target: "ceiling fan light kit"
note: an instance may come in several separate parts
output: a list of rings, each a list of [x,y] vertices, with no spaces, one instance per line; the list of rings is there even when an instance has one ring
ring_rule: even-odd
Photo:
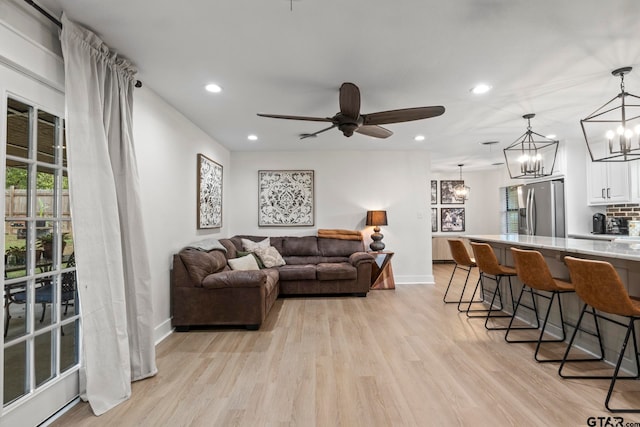
[[[559,141],[547,138],[547,137],[532,131],[530,120],[536,116],[532,113],[523,116],[527,121],[527,129],[523,135],[506,148],[503,151],[509,174],[512,179],[528,179],[545,177],[553,174]]]
[[[337,127],[346,137],[352,136],[354,132],[377,138],[388,138],[393,132],[379,125],[382,125],[419,120],[438,116],[444,114],[445,108],[441,106],[418,107],[393,110],[364,114],[360,114],[360,92],[358,87],[352,83],[346,82],[341,85],[339,92],[339,103],[340,111],[332,117],[314,117],[258,113],[258,116],[272,118],[294,120],[328,122],[332,125],[315,132],[300,134],[300,139],[315,137],[319,134]]]
[[[625,162],[640,159],[640,108],[639,97],[626,91],[624,84],[624,76],[632,71],[632,67],[623,67],[612,71],[613,76],[620,77],[620,92],[606,103],[580,122],[591,159],[595,162]]]

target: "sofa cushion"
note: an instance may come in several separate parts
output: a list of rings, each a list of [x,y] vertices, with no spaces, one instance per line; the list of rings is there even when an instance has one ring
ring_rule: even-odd
[[[306,264],[308,265],[285,265],[278,268],[279,275],[281,280],[316,280],[316,265]]]
[[[228,263],[232,270],[239,270],[243,271],[252,270],[259,270],[259,267],[254,256],[252,254],[248,254],[248,255],[237,258],[231,259],[228,260]]]
[[[258,249],[263,248],[271,247],[270,240],[268,237],[263,240],[258,242],[255,242],[251,240],[242,238],[241,241],[242,241],[242,245],[244,250],[250,252],[254,252]]]
[[[318,239],[314,236],[306,236],[304,237],[288,237],[283,240],[283,250],[282,255],[287,256],[319,256],[320,252],[318,248]]]
[[[190,248],[186,248],[180,251],[179,255],[187,270],[191,279],[198,285],[200,285],[205,277],[216,272],[223,270],[226,265],[226,257],[224,252],[218,250],[214,250],[209,252],[202,251]]]
[[[255,253],[260,259],[266,268],[281,266],[286,264],[280,253],[275,248],[270,246],[266,248],[259,248],[255,250]]]
[[[321,262],[322,258],[317,256],[285,256],[284,259],[287,265],[292,265],[317,264]]]
[[[357,269],[351,265],[347,263],[321,263],[317,265],[317,279],[322,281],[323,280],[353,280],[357,279]]]
[[[342,256],[347,257],[356,252],[364,251],[364,246],[362,241],[357,241],[326,238],[318,239],[318,247],[322,256],[329,257]]]

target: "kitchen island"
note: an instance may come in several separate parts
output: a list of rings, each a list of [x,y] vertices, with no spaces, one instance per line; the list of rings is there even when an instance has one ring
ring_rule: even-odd
[[[514,247],[539,251],[545,259],[553,276],[560,279],[569,280],[569,273],[564,261],[565,256],[605,261],[613,265],[631,296],[640,297],[640,239],[627,238],[614,241],[593,240],[510,234],[500,235],[470,235],[464,236],[472,242],[486,243],[490,245],[501,263],[508,266],[514,266],[510,248]],[[608,360],[615,359],[624,331],[619,327],[608,322],[601,322],[601,329]],[[566,322],[575,325],[583,303],[574,293],[562,295],[562,303]],[[597,352],[597,342],[587,334],[578,334],[578,345],[589,352]],[[559,317],[551,318],[551,323],[556,335],[561,333]],[[519,310],[518,316],[531,323],[534,317],[526,310]],[[513,283],[514,293],[518,294],[522,285],[515,277]],[[632,366],[631,360],[625,359],[624,367]],[[507,312],[512,311],[511,302],[507,301]],[[567,331],[569,337],[573,329],[568,326]],[[503,288],[502,295],[509,295]],[[545,303],[544,299],[539,299],[538,303]]]

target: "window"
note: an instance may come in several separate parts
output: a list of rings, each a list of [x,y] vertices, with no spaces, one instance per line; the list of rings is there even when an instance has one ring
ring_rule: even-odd
[[[518,219],[519,211],[517,186],[511,186],[509,187],[501,187],[500,190],[501,216],[501,233],[505,234],[514,233],[518,233]]]
[[[4,304],[5,309],[3,385],[3,403],[5,407],[78,366],[79,330],[80,319],[76,287],[74,247],[69,200],[64,124],[64,120],[22,100],[9,97],[6,101],[5,225]]]

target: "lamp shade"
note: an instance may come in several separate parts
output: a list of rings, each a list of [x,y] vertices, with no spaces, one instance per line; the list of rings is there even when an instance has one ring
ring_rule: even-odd
[[[386,211],[382,210],[375,211],[367,211],[367,215],[366,224],[368,226],[374,226],[387,225],[387,215]]]

